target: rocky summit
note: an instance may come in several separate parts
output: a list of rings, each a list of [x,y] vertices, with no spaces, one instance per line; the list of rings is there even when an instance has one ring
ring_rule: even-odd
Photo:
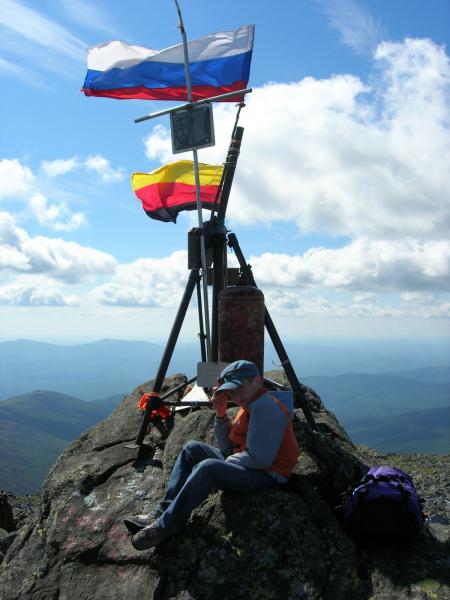
[[[147,437],[149,448],[140,454],[125,445],[135,439],[142,418],[135,404],[141,392],[152,389],[150,381],[129,394],[106,420],[88,430],[66,449],[48,475],[38,499],[33,498],[33,510],[15,519],[17,530],[1,534],[0,600],[195,600],[226,599],[275,600],[450,599],[450,577],[448,512],[450,457],[382,456],[367,448],[355,447],[332,413],[324,407],[319,397],[310,389],[305,389],[319,431],[310,430],[301,410],[296,408],[294,426],[302,454],[289,484],[277,490],[251,494],[216,493],[195,510],[184,531],[145,553],[134,550],[122,521],[125,515],[150,512],[163,494],[164,485],[179,450],[191,438],[214,444],[212,428],[214,412],[207,408],[176,416],[174,426],[168,437],[153,427]],[[425,501],[425,508],[433,511],[421,537],[414,544],[406,547],[390,544],[360,548],[345,534],[333,510],[339,495],[366,473],[371,464],[397,464],[412,474]],[[176,376],[165,382],[168,387],[179,382]]]

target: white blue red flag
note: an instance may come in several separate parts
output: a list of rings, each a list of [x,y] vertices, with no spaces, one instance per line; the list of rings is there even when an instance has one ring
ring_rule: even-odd
[[[159,51],[152,50],[138,46],[131,46],[118,41],[112,41],[107,43],[98,45],[89,50],[88,59],[88,69],[82,90],[88,96],[97,96],[121,99],[177,100],[188,101],[187,94],[183,45],[181,44]],[[245,25],[236,30],[216,33],[188,42],[189,61],[193,101],[243,89],[247,86],[253,49],[254,25]],[[234,97],[229,100],[235,102],[238,98]]]

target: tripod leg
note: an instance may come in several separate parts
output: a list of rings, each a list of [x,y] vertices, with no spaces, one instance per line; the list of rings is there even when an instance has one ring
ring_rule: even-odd
[[[153,391],[160,392],[173,352],[195,287],[200,277],[199,268],[193,268],[191,272],[171,331],[166,346],[153,386]],[[152,410],[157,407],[153,401],[148,401],[147,405],[139,431],[135,441],[136,445],[141,447],[146,434]]]
[[[293,390],[295,399],[298,399],[307,421],[313,430],[318,430],[310,409],[307,402],[303,389],[298,379],[279,335],[266,307],[265,309],[265,325],[275,349]],[[232,233],[228,235],[228,243],[235,253],[247,284],[252,286],[257,287],[250,265],[248,265],[240,248],[236,235]]]
[[[197,295],[198,312],[199,322],[199,334],[200,344],[201,358],[202,362],[206,362],[206,346],[205,342],[206,338],[204,331],[203,315],[202,308],[202,300],[200,284],[200,279],[198,279],[196,283]]]

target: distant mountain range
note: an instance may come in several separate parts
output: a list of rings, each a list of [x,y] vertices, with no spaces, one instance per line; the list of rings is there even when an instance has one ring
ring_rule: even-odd
[[[439,454],[450,454],[450,405],[440,408],[433,408],[392,416],[383,416],[361,419],[356,417],[343,423],[352,440],[356,444],[363,444],[383,452],[402,453]]]
[[[423,379],[425,369],[411,370],[401,375],[386,373],[376,375],[357,373],[347,373],[333,377],[321,376],[304,378],[303,383],[312,388],[319,394],[326,405],[345,424],[356,418],[377,417],[397,415],[413,411],[445,406],[450,403],[450,369],[446,368],[426,369],[428,381]]]
[[[52,390],[87,400],[128,392],[141,383],[155,377],[165,346],[148,342],[113,340],[105,340],[77,345],[57,345],[25,340],[0,342],[0,399],[30,392],[37,389]],[[414,374],[413,378],[421,381],[438,382],[440,376],[434,368],[450,364],[450,342],[440,340],[420,341],[386,341],[344,340],[327,343],[314,341],[286,342],[285,346],[300,380],[313,376],[334,376],[346,373],[357,373],[372,374],[385,373],[402,374],[411,369],[420,369],[424,371],[419,375]],[[199,343],[178,343],[166,374],[183,372],[190,376],[195,375],[197,363],[200,359]],[[271,370],[279,364],[278,356],[269,341],[265,347],[266,370]],[[424,366],[432,368],[429,374]]]
[[[93,402],[89,402],[55,392],[47,391],[36,391],[31,393],[13,397],[0,402],[0,488],[19,494],[37,491],[50,468],[67,445],[81,434],[84,430],[108,416],[122,398],[121,394]]]
[[[137,385],[154,375],[162,350],[159,345],[143,342],[130,342],[107,340],[72,346],[61,346],[25,340],[0,343],[0,398],[6,398],[13,395],[26,393],[37,389],[52,390],[87,400],[92,400],[132,390]],[[174,369],[178,366],[175,360]]]
[[[416,452],[428,454],[437,454],[450,453],[450,367],[432,367],[405,371],[397,375],[386,373],[377,375],[356,373],[349,373],[331,377],[312,377],[304,379],[304,384],[315,390],[344,427],[354,443],[366,445],[382,452]]]

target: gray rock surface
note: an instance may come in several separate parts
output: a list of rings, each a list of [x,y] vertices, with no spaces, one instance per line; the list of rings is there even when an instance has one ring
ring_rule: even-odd
[[[291,482],[283,489],[255,494],[215,493],[195,511],[184,531],[148,552],[134,551],[122,522],[124,515],[151,511],[162,495],[165,482],[178,452],[186,440],[197,439],[214,444],[212,429],[213,413],[208,408],[177,418],[167,441],[153,428],[147,437],[153,448],[137,458],[136,450],[128,449],[125,444],[135,438],[142,417],[135,405],[139,394],[152,386],[149,381],[126,397],[108,419],[84,433],[65,450],[47,477],[34,513],[18,519],[20,526],[6,552],[0,571],[0,600],[208,600],[212,597],[227,599],[321,600],[418,599],[450,599],[448,547],[448,533],[428,527],[419,541],[410,548],[381,547],[363,551],[343,532],[331,508],[338,494],[363,475],[371,464],[385,458],[392,464],[391,456],[382,457],[365,448],[356,448],[331,412],[327,411],[312,390],[307,390],[319,431],[312,432],[298,408],[294,425],[301,450],[300,459]],[[449,484],[443,456],[432,470],[437,493]],[[445,515],[436,504],[436,515],[445,520]]]
[[[0,529],[10,532],[16,529],[16,523],[14,519],[13,509],[9,501],[8,493],[0,490]]]

